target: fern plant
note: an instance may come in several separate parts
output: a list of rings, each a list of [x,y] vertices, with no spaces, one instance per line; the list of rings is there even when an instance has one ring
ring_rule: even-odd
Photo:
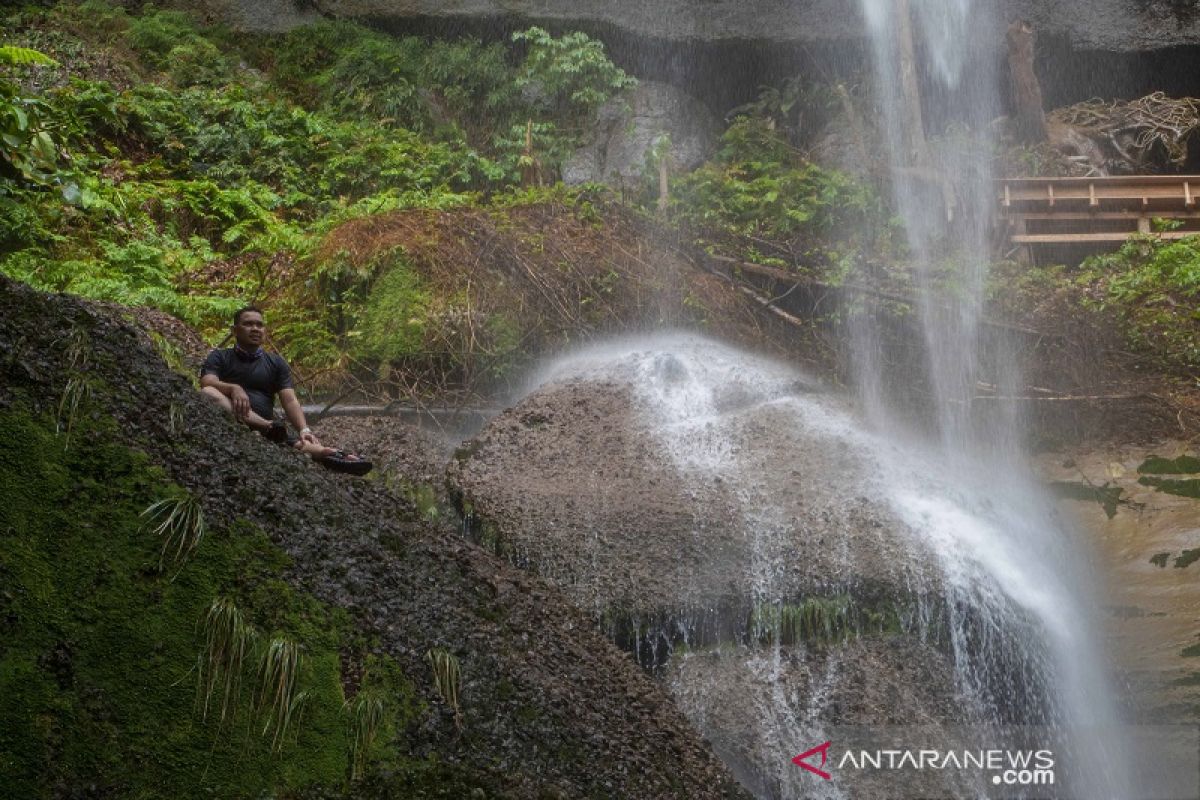
[[[1,45],[0,50],[0,65],[7,66],[57,66],[58,62],[52,58],[34,49],[8,45]]]

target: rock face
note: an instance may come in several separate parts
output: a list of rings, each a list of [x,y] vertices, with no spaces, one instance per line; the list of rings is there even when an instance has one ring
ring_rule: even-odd
[[[447,480],[481,524],[481,533],[497,550],[561,584],[578,605],[600,615],[619,612],[649,619],[666,611],[744,608],[755,601],[778,602],[851,590],[863,598],[897,598],[923,579],[930,554],[874,496],[878,490],[849,429],[842,429],[835,403],[787,372],[766,382],[751,368],[742,373],[726,360],[706,374],[706,358],[728,358],[733,351],[689,337],[678,337],[679,353],[633,353],[596,372],[584,371],[550,383],[501,416],[460,451]]]
[[[760,798],[808,797],[813,787],[790,760],[836,726],[894,725],[917,719],[934,726],[974,721],[972,701],[959,695],[950,650],[936,632],[938,580],[929,565],[938,559],[882,499],[886,471],[878,468],[840,403],[787,369],[694,337],[674,336],[612,351],[595,350],[559,365],[540,388],[459,449],[447,480],[483,542],[515,563],[554,581],[611,636],[664,677],[680,705],[748,789]],[[869,778],[852,777],[841,785],[855,797],[895,796]],[[922,796],[963,796],[938,785]]]
[[[481,20],[502,19],[518,23],[555,22],[573,25],[609,25],[634,36],[673,41],[723,41],[814,42],[853,39],[861,36],[862,24],[857,3],[844,0],[665,0],[653,3],[630,2],[584,3],[573,0],[459,0],[450,4],[433,0],[315,0],[302,12],[292,0],[208,0],[208,5],[222,9],[234,23],[250,30],[283,30],[320,14],[379,21],[415,19]],[[1080,49],[1142,51],[1200,42],[1200,17],[1194,4],[1169,0],[985,0],[999,9],[996,18],[1006,22],[1019,18],[1028,19],[1042,35],[1065,37]],[[1004,39],[1002,27],[993,38],[999,48]]]
[[[593,130],[594,141],[578,151],[563,167],[563,181],[569,185],[591,182],[604,182],[614,186],[633,187],[640,181],[646,168],[647,154],[652,151],[659,137],[665,135],[670,137],[670,159],[673,170],[689,171],[701,165],[709,155],[720,132],[716,118],[703,103],[669,84],[643,80],[629,96],[611,100],[600,109]]]

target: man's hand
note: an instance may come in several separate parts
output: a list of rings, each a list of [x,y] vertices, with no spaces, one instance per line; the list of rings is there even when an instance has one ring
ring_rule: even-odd
[[[250,401],[246,392],[241,386],[234,384],[230,385],[229,397],[235,417],[240,421],[245,421],[249,416],[251,409]]]
[[[311,430],[306,428],[301,431],[300,436],[301,441],[305,443],[319,446],[322,444]]]

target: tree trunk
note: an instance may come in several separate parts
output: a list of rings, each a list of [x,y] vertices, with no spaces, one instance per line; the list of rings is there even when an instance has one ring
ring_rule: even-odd
[[[1048,134],[1042,92],[1034,67],[1036,35],[1032,26],[1027,22],[1018,20],[1009,27],[1007,37],[1011,81],[1017,110],[1017,131],[1019,140],[1026,144],[1036,144],[1047,140]]]
[[[909,0],[897,0],[897,14],[899,54],[900,84],[905,115],[903,132],[908,166],[926,169],[931,162],[923,116],[915,52],[915,45]]]

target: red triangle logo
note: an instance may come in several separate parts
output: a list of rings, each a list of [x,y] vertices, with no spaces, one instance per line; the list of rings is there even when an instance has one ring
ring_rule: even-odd
[[[820,766],[824,767],[827,761],[828,755],[828,751],[832,743],[828,741],[793,758],[792,763],[820,777],[825,780],[831,780],[831,774],[819,768],[808,763],[807,760],[819,753],[821,757]]]

